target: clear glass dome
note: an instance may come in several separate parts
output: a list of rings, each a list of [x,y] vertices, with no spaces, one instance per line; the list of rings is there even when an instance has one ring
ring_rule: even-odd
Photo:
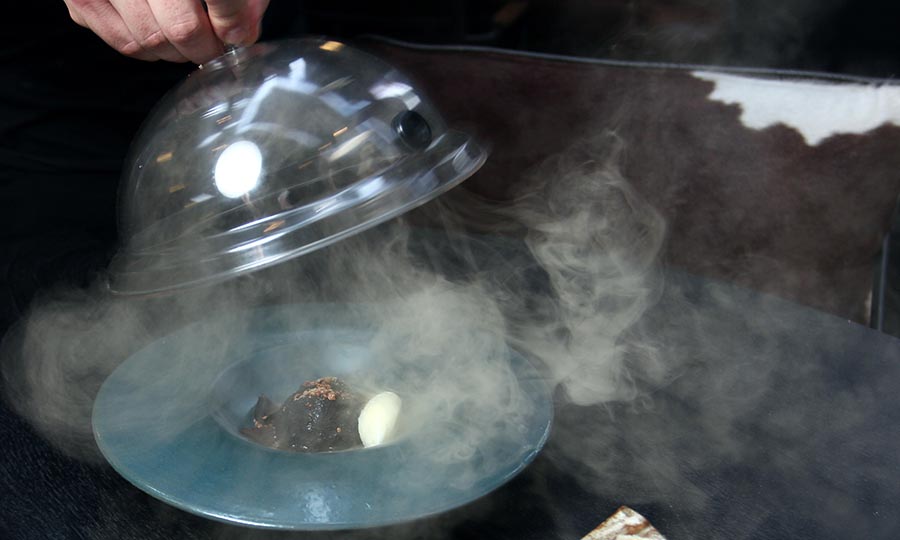
[[[439,114],[402,74],[374,57],[335,41],[307,39],[259,44],[232,51],[198,69],[158,103],[136,139],[124,176],[120,196],[120,232],[124,245],[110,266],[110,290],[122,294],[148,294],[221,280],[313,251],[398,215],[441,194],[473,174],[485,161],[486,153],[467,135],[447,129]]]

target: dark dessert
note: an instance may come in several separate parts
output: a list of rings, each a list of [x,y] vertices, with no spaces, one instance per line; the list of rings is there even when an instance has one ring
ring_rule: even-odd
[[[264,395],[260,396],[252,412],[252,427],[243,428],[240,432],[254,442],[276,449],[303,452],[324,452],[350,449],[362,446],[358,430],[358,417],[366,401],[349,391],[345,383],[336,377],[327,377],[306,382],[279,407]]]

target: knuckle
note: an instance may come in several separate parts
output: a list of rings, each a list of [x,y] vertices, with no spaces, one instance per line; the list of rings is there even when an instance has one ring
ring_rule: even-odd
[[[168,40],[165,35],[161,30],[156,30],[145,37],[141,41],[141,45],[146,49],[154,49],[159,48],[168,42]]]
[[[202,29],[202,25],[199,19],[191,19],[173,24],[169,29],[168,34],[172,41],[181,44],[190,43],[200,36]]]
[[[79,0],[65,0],[65,4],[67,8],[70,18],[76,23],[81,26],[85,26],[85,22],[80,12],[83,7],[83,2]]]
[[[73,21],[80,26],[85,27],[87,26],[84,20],[77,12],[70,8],[69,11],[69,15],[72,21]]]
[[[142,46],[136,41],[132,40],[124,43],[120,45],[117,49],[122,55],[133,57],[140,56],[144,50]]]

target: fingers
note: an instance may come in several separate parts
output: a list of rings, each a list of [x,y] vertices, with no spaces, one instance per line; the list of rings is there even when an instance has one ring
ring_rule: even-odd
[[[109,45],[124,55],[148,61],[157,60],[158,57],[144,50],[132,34],[116,9],[107,0],[65,0],[74,21],[90,29]]]
[[[224,43],[236,45],[250,45],[259,38],[261,19],[268,5],[268,0],[207,0],[208,14],[212,27],[216,34]]]
[[[171,42],[152,12],[146,0],[111,0],[111,3],[120,16],[132,37],[146,53],[160,59],[175,62],[184,62],[188,60]]]
[[[250,45],[259,38],[261,20],[270,0],[207,0],[208,14],[199,0],[65,0],[73,21],[92,30],[108,44],[123,54],[144,60],[190,61],[201,64],[221,54],[223,50],[222,42],[237,45]]]
[[[223,50],[222,42],[216,36],[210,23],[209,18],[198,0],[150,0],[149,5],[154,17],[168,40],[184,57],[197,64],[202,64],[222,54]]]
[[[200,0],[64,0],[74,22],[90,29],[108,44],[124,55],[143,60],[153,61],[159,59],[177,62],[191,61],[200,64],[208,61],[223,53],[223,45],[216,35]]]

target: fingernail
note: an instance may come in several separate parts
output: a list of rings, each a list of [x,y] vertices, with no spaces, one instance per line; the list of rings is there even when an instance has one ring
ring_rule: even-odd
[[[225,38],[226,43],[230,45],[242,45],[246,37],[246,33],[243,27],[237,27],[227,32]]]

